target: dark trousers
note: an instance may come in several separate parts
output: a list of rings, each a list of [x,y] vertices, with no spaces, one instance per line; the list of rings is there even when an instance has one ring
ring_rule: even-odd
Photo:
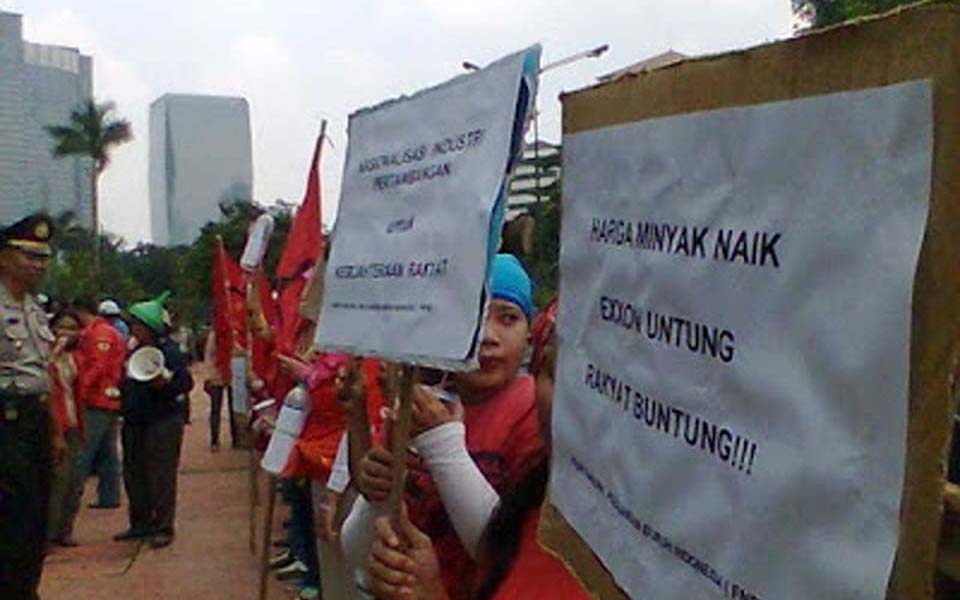
[[[225,395],[227,398],[227,409],[231,443],[233,449],[238,446],[236,434],[234,415],[230,407],[231,392],[229,386],[209,386],[207,389],[211,402],[210,415],[210,435],[211,445],[215,445],[219,446],[221,418]]]
[[[129,502],[129,515],[131,528],[138,531],[173,534],[176,506],[177,476],[184,425],[184,416],[178,413],[150,423],[124,423],[122,434],[124,457],[124,482]]]
[[[52,471],[50,498],[47,533],[48,539],[52,541],[60,540],[72,536],[75,521],[79,508],[83,485],[86,478],[82,465],[83,442],[78,429],[70,429],[64,433],[67,451],[62,463],[56,466]]]
[[[48,408],[37,398],[0,398],[0,598],[7,600],[35,600],[42,570],[45,548],[51,466],[50,460]]]
[[[301,478],[289,478],[282,480],[281,485],[282,496],[290,508],[290,526],[288,530],[288,540],[291,554],[307,567],[307,572],[304,576],[303,581],[305,585],[320,586],[319,563],[310,479]]]

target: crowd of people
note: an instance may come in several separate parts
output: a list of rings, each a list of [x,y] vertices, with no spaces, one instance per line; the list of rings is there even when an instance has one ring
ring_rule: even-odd
[[[284,547],[270,562],[276,578],[289,582],[302,600],[322,597],[324,587],[341,582],[321,581],[315,537],[343,551],[344,563],[322,571],[350,580],[350,593],[362,598],[401,599],[533,598],[589,598],[565,566],[537,543],[537,528],[548,477],[550,414],[553,387],[555,302],[535,314],[530,277],[515,256],[500,254],[494,260],[491,294],[479,355],[480,368],[468,373],[425,375],[413,391],[411,439],[407,456],[396,457],[390,452],[393,409],[383,401],[389,394],[390,367],[341,355],[316,353],[303,362],[288,360],[285,369],[309,391],[313,415],[328,426],[302,437],[324,445],[324,449],[300,453],[333,459],[315,470],[287,469],[281,482],[283,497],[290,508]],[[387,507],[397,460],[408,462],[401,517],[397,518]]]
[[[547,481],[556,304],[535,313],[531,279],[518,259],[502,253],[494,258],[491,291],[479,352],[479,369],[465,373],[430,373],[412,388],[412,427],[406,456],[394,456],[390,449],[396,410],[387,399],[397,387],[396,367],[373,360],[315,351],[304,343],[296,353],[276,352],[271,383],[251,369],[242,392],[256,408],[242,434],[231,413],[231,435],[234,445],[252,433],[263,451],[282,405],[307,409],[306,421],[277,485],[289,512],[280,552],[269,562],[278,578],[289,582],[299,599],[318,599],[333,582],[322,580],[318,541],[338,546],[345,560],[327,572],[348,582],[360,597],[394,599],[588,597],[565,567],[538,545],[536,530]],[[35,599],[46,545],[75,546],[74,525],[87,478],[98,476],[97,496],[90,507],[106,510],[119,507],[121,478],[129,503],[129,528],[115,535],[116,541],[145,540],[156,549],[172,544],[175,532],[177,469],[193,380],[187,358],[176,339],[163,297],[134,304],[123,311],[114,300],[78,299],[56,305],[51,315],[32,296],[50,258],[51,222],[36,215],[0,231],[0,305],[4,335],[0,336],[0,449],[6,459],[0,463],[2,526],[0,533],[0,587],[9,598]],[[221,412],[235,380],[218,365],[216,334],[207,337],[203,368],[194,370],[210,398],[210,450],[219,451]],[[408,463],[400,514],[387,510],[398,460]],[[129,366],[142,348],[161,354],[162,369],[145,377]],[[265,401],[278,390],[285,390],[282,402]]]
[[[51,544],[70,548],[83,542],[74,536],[75,524],[88,478],[94,475],[99,479],[90,509],[112,510],[121,507],[121,479],[129,501],[130,528],[114,536],[117,541],[144,539],[157,549],[172,543],[176,499],[176,475],[189,391],[193,385],[186,358],[178,345],[170,341],[171,321],[161,298],[133,304],[125,311],[112,299],[40,299],[34,295],[52,255],[53,222],[44,215],[36,213],[0,230],[0,457],[0,597],[12,600],[36,599],[44,557]],[[124,365],[133,350],[146,347],[160,348],[165,368],[145,382],[130,376]]]

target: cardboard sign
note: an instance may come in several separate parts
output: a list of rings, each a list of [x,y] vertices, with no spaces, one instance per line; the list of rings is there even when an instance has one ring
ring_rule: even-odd
[[[558,380],[552,501],[541,524],[541,538],[565,558],[591,591],[602,597],[683,598],[931,598],[940,516],[944,453],[949,441],[951,392],[960,328],[956,307],[960,301],[960,203],[957,196],[960,119],[952,108],[960,103],[960,15],[955,4],[933,4],[761,48],[693,61],[565,96],[565,201]],[[888,580],[894,546],[897,561]]]
[[[316,336],[318,346],[395,360],[465,369],[474,366],[491,263],[502,221],[504,180],[520,147],[529,102],[534,96],[540,49],[536,47],[508,56],[475,73],[463,75],[437,87],[350,116],[349,141],[338,219],[333,233],[331,253],[325,277],[323,306]]]
[[[883,594],[894,558],[905,458],[912,281],[927,213],[932,153],[931,93],[928,81],[659,119],[578,133],[564,137],[565,203],[561,257],[563,292],[558,325],[562,334],[554,412],[552,492],[557,507],[582,534],[630,594],[666,600],[693,598],[879,598]]]

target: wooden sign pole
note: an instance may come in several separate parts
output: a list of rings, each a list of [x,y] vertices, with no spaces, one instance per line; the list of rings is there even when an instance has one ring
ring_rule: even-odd
[[[274,517],[278,478],[271,475],[268,480],[267,504],[265,514],[261,541],[260,574],[258,600],[266,600],[267,594],[267,587],[272,530],[272,522]]]
[[[249,506],[249,534],[248,538],[250,554],[256,554],[256,508],[258,504],[257,473],[257,459],[252,426],[252,413],[248,404],[245,434],[249,446],[248,454]],[[255,298],[256,290],[252,272],[246,284],[246,306],[247,362],[246,366],[248,375],[253,373],[253,346],[254,336],[253,331],[254,319],[251,313]]]
[[[391,430],[390,449],[394,459],[393,463],[392,486],[387,501],[387,507],[395,528],[398,528],[403,509],[403,499],[407,469],[407,457],[412,416],[413,389],[419,379],[419,367],[414,365],[403,365],[399,392],[399,401],[396,407]]]

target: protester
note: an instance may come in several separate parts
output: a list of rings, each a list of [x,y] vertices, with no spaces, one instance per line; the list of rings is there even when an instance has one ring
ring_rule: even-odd
[[[543,549],[537,539],[537,530],[549,475],[546,451],[521,479],[500,496],[498,505],[486,525],[478,555],[478,566],[470,597],[476,600],[504,600],[518,598],[533,600],[561,598],[575,600],[591,598],[561,561]],[[377,538],[372,547],[369,565],[372,591],[382,600],[443,600],[450,597],[442,585],[441,564],[429,537],[403,516],[397,532],[387,517],[381,517],[375,523]],[[556,306],[555,302],[542,314],[534,328],[535,350],[531,366],[536,378],[536,396],[539,418],[544,438],[549,440],[556,354],[554,326]],[[450,476],[458,478],[464,497],[470,495],[494,497],[495,493],[476,471],[460,467]],[[458,424],[452,423],[441,427],[453,429]]]
[[[495,495],[466,499],[470,509],[461,511],[455,481],[437,478],[436,463],[448,460],[448,453],[459,443],[465,450],[460,458],[480,473],[495,493],[501,492],[518,479],[543,448],[534,401],[534,383],[530,376],[517,374],[526,348],[532,304],[532,286],[528,275],[513,255],[499,255],[494,259],[490,302],[479,354],[480,369],[455,377],[455,388],[460,401],[448,405],[421,387],[415,390],[413,417],[417,434],[411,445],[420,454],[410,467],[406,495],[412,522],[430,537],[440,559],[444,587],[452,598],[464,598],[475,566],[473,560],[480,535],[490,512],[496,504]],[[361,462],[356,484],[364,497],[357,501],[343,529],[342,540],[348,560],[360,570],[358,584],[364,588],[364,570],[373,536],[373,510],[370,504],[385,500],[390,490],[393,458],[385,447],[373,446]],[[357,424],[351,422],[351,438]],[[474,500],[483,501],[477,508]]]
[[[283,500],[290,508],[290,516],[287,532],[288,550],[271,559],[270,564],[277,579],[291,582],[300,600],[314,600],[321,597],[320,584],[319,560],[314,532],[315,516],[313,510],[312,490],[310,480],[303,477],[286,477],[281,480],[281,492]]]
[[[308,413],[302,430],[296,441],[283,473],[282,488],[284,499],[291,509],[290,526],[288,530],[289,550],[274,558],[271,564],[278,569],[277,578],[298,578],[297,584],[299,600],[312,600],[321,597],[319,561],[316,544],[316,519],[311,481],[326,482],[330,474],[345,426],[345,417],[336,397],[335,376],[350,360],[346,355],[331,353],[315,353],[310,362],[287,356],[280,356],[280,365],[286,375],[305,389],[309,397]]]
[[[121,335],[125,341],[129,339],[130,335],[130,329],[127,323],[122,319],[120,306],[117,302],[111,299],[105,299],[98,305],[98,314],[107,319],[110,323]]]
[[[220,436],[221,416],[225,395],[227,399],[227,414],[229,422],[231,445],[234,449],[238,447],[238,441],[234,416],[229,404],[229,397],[228,374],[223,374],[217,364],[217,340],[215,330],[211,328],[206,338],[206,342],[203,351],[203,363],[205,375],[204,388],[210,399],[210,415],[209,419],[210,431],[210,446],[211,452],[218,452],[220,447]]]
[[[50,542],[66,547],[77,546],[73,536],[74,521],[79,508],[80,499],[75,490],[82,488],[86,475],[83,469],[83,406],[76,393],[78,381],[78,369],[75,357],[81,332],[80,319],[72,309],[66,308],[53,317],[52,326],[56,341],[49,367],[52,386],[51,400],[56,408],[61,432],[66,444],[66,453],[63,460],[54,470],[51,485],[51,495],[47,535]]]
[[[166,295],[130,306],[131,332],[137,347],[153,346],[159,349],[163,356],[163,369],[149,381],[138,381],[128,374],[122,382],[124,423],[122,433],[124,457],[124,481],[129,501],[130,528],[114,537],[117,541],[149,538],[151,547],[160,548],[169,545],[174,539],[178,465],[185,418],[185,399],[193,384],[185,356],[168,336],[169,326],[163,307]]]
[[[93,302],[87,299],[75,300],[73,305],[83,327],[76,356],[78,369],[77,394],[84,409],[85,440],[81,466],[85,478],[95,471],[98,477],[97,500],[88,506],[95,509],[114,509],[120,506],[119,420],[121,403],[120,389],[127,344],[121,335],[106,318],[96,314]],[[79,501],[84,491],[84,482],[80,481],[74,491]]]
[[[53,224],[47,216],[34,214],[0,230],[0,512],[0,598],[12,600],[36,600],[45,553],[51,464],[58,464],[66,449],[53,403],[46,399],[52,388],[47,367],[54,338],[48,327],[47,315],[30,295],[44,275],[52,253],[49,243],[53,233]]]
[[[181,354],[185,357],[188,367],[195,362],[197,357],[193,354],[192,331],[189,327],[182,323],[178,314],[168,312],[167,315],[169,330],[168,336],[170,340],[176,343]],[[185,424],[192,424],[192,410],[189,394],[185,397]]]

